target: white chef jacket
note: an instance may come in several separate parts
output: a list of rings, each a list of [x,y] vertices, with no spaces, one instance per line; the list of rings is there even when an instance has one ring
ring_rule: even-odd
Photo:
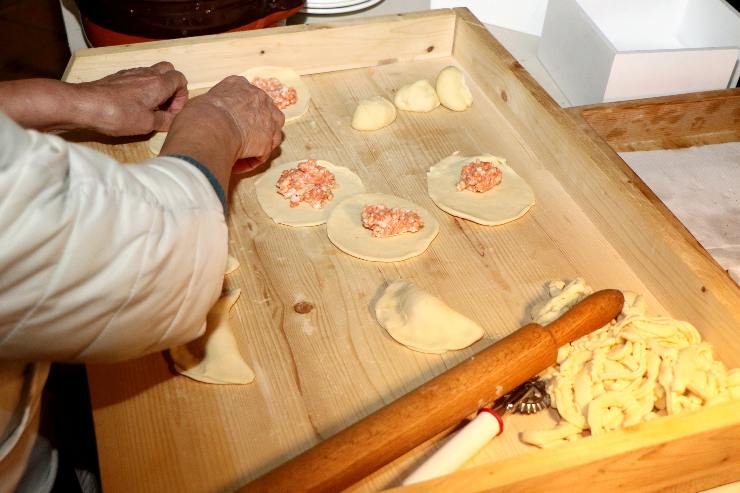
[[[112,361],[135,357],[187,342],[203,333],[207,312],[220,295],[227,256],[227,232],[222,188],[204,167],[186,157],[157,157],[138,164],[122,165],[112,158],[85,146],[66,142],[59,137],[21,128],[0,111],[0,492],[13,491],[23,471],[37,431],[40,395],[48,370],[48,361]]]

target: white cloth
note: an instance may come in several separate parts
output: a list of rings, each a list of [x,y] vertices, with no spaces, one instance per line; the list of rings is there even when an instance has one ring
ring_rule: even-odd
[[[740,283],[740,141],[684,149],[629,152],[619,154],[676,216],[721,266],[729,272],[736,282]]]
[[[158,157],[139,164],[122,165],[108,156],[81,145],[67,143],[59,137],[23,130],[0,112],[0,304],[0,375],[29,382],[28,368],[19,361],[111,361],[134,357],[184,343],[199,336],[205,328],[206,314],[220,294],[227,257],[227,232],[222,205],[207,177],[194,166],[178,158]],[[7,384],[6,396],[0,395],[0,471],[13,453],[12,437],[18,437],[18,418],[38,397],[21,398],[17,385]],[[0,493],[13,489],[6,476],[0,478]],[[35,375],[45,374],[45,366],[36,365]]]

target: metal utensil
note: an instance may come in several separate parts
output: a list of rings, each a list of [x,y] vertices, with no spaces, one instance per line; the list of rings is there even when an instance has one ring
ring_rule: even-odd
[[[407,485],[416,483],[445,475],[455,471],[482,449],[489,441],[503,432],[504,427],[502,417],[509,413],[533,414],[546,408],[550,403],[550,398],[546,390],[546,382],[540,378],[535,377],[528,380],[510,392],[495,401],[491,407],[482,408],[474,419],[467,424],[406,478],[402,484]]]

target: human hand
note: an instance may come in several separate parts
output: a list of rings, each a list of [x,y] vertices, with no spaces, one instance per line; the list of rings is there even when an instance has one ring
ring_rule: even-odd
[[[186,77],[180,72],[175,70],[170,62],[160,62],[151,66],[124,70],[95,81],[78,84],[80,105],[87,116],[87,127],[107,135],[116,136],[142,135],[155,131],[167,131],[179,111],[183,109],[188,97]]]
[[[248,82],[243,76],[229,76],[206,93],[190,100],[174,120],[160,154],[185,154],[197,159],[211,170],[225,189],[231,173],[242,173],[250,170],[265,162],[282,140],[281,129],[284,123],[284,115],[272,102],[268,95]]]
[[[215,86],[196,103],[211,104],[227,112],[232,118],[239,136],[240,145],[237,156],[238,160],[231,172],[242,173],[255,168],[267,161],[272,152],[282,142],[282,134],[281,130],[284,124],[284,115],[273,103],[269,96],[263,91],[250,84],[243,76],[229,76]]]

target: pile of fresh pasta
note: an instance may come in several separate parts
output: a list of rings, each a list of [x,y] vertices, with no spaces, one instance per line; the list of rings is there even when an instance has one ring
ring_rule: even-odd
[[[699,332],[689,323],[665,317],[647,315],[644,299],[635,293],[625,292],[625,304],[619,317],[608,325],[560,349],[556,364],[540,375],[547,379],[552,405],[559,412],[560,420],[554,429],[524,431],[520,437],[523,442],[541,447],[547,447],[586,436],[599,434],[663,416],[740,398],[740,367],[728,371],[723,363],[715,359],[710,345],[702,341]],[[576,303],[593,292],[579,277],[571,282],[555,281],[548,284],[550,298],[531,309],[534,322],[546,324],[554,320]]]

